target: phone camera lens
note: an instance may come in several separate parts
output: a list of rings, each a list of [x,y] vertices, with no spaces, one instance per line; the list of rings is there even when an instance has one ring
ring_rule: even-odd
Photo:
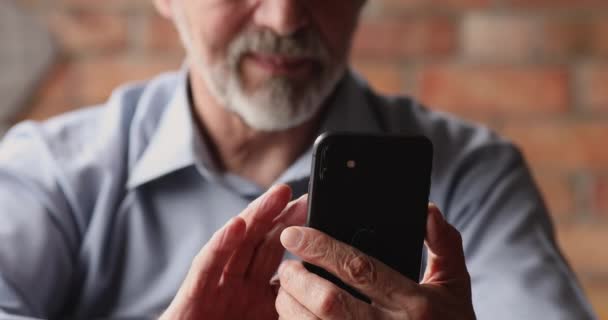
[[[354,169],[356,167],[356,163],[355,160],[349,160],[346,162],[346,166],[351,169]]]

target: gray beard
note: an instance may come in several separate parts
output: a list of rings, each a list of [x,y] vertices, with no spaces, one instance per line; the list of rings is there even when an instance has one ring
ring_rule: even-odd
[[[216,66],[205,70],[199,70],[207,86],[212,94],[225,108],[238,115],[248,126],[261,131],[275,131],[284,130],[295,127],[313,118],[321,108],[325,100],[331,93],[344,73],[345,67],[334,68],[331,72],[326,72],[303,87],[299,87],[287,78],[276,78],[268,80],[264,85],[250,93],[245,91],[238,75],[237,66],[230,66],[228,71],[224,71],[224,68]]]
[[[297,38],[280,38],[268,30],[259,30],[253,33],[239,35],[229,46],[226,60],[210,65],[205,63],[202,54],[195,49],[181,8],[176,7],[178,15],[176,21],[177,28],[188,55],[189,63],[200,75],[209,92],[220,105],[237,115],[251,128],[262,131],[278,131],[293,128],[311,119],[316,115],[343,75],[346,69],[346,62],[335,63],[331,60],[318,35],[311,31]],[[299,84],[285,77],[272,78],[259,87],[248,92],[244,87],[239,71],[240,61],[246,52],[256,52],[311,57],[320,63],[319,72],[313,72],[314,78],[304,83]]]

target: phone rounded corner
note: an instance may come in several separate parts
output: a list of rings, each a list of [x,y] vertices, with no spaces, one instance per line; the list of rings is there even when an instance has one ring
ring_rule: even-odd
[[[315,150],[323,146],[331,141],[339,133],[332,131],[325,131],[318,135],[313,144]]]

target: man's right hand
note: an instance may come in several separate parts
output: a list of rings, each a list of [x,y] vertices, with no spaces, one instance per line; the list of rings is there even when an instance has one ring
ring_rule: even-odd
[[[279,185],[272,188],[259,198],[254,201],[241,213],[216,232],[194,259],[187,276],[167,310],[163,314],[160,319],[276,319],[275,301],[277,290],[269,283],[282,260],[284,249],[279,240],[281,232],[287,227],[304,224],[306,213],[306,196],[291,202],[291,189],[285,185]]]

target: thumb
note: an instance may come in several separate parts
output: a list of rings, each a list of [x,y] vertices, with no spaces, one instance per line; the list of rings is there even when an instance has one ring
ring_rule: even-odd
[[[425,243],[428,249],[428,258],[425,272],[422,283],[434,283],[439,284],[456,281],[460,283],[465,283],[470,287],[470,278],[467,269],[464,255],[461,235],[455,228],[446,221],[437,207],[431,203],[428,208],[428,213],[426,235]]]

